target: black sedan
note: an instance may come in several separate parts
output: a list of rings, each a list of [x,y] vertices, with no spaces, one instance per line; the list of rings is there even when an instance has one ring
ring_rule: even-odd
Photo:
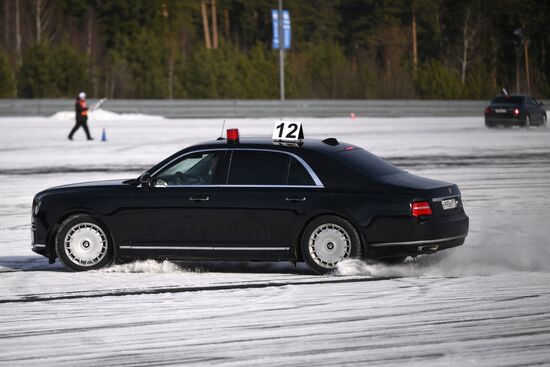
[[[398,168],[359,147],[330,138],[323,140],[306,139],[296,144],[277,143],[267,139],[240,139],[232,137],[189,147],[169,157],[135,179],[82,183],[51,188],[37,194],[34,199],[32,213],[32,250],[50,259],[51,264],[57,258],[68,268],[74,270],[98,269],[114,262],[137,258],[278,261],[305,261],[312,270],[318,273],[331,272],[343,259],[354,258],[378,259],[392,262],[403,261],[406,257],[431,253],[463,244],[467,235],[469,219],[465,214],[457,185],[413,175]]]
[[[547,121],[546,111],[543,107],[543,103],[538,101],[533,97],[526,95],[502,95],[494,98],[491,102],[489,106],[485,108],[485,125],[489,128],[500,126],[508,127],[517,126],[528,128],[531,126],[539,126],[546,127]]]

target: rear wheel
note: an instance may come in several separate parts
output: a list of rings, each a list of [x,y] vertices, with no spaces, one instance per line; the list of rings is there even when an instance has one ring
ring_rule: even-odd
[[[81,271],[97,269],[101,268],[111,263],[113,258],[113,245],[107,231],[96,219],[89,215],[83,214],[78,214],[69,217],[61,224],[55,238],[56,252],[58,257],[66,268],[76,271]]]
[[[358,233],[352,225],[347,221],[339,217],[333,216],[323,216],[313,220],[306,228],[303,235],[301,246],[303,257],[309,268],[319,274],[326,274],[336,269],[338,263],[345,259],[359,257],[361,256],[361,241]]]
[[[545,128],[546,128],[547,124],[547,116],[545,115],[543,115],[542,120],[541,126]]]
[[[524,127],[528,129],[530,128],[530,118],[528,114],[525,119],[525,122]]]

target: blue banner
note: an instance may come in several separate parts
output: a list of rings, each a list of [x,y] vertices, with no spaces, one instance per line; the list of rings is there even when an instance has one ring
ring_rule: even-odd
[[[283,49],[289,49],[291,45],[291,27],[289,11],[283,9],[282,13],[283,41]],[[276,49],[280,49],[279,24],[279,10],[272,10],[272,23],[273,33],[272,48]]]
[[[277,49],[279,48],[279,31],[278,14],[278,10],[272,10],[272,25],[273,31],[272,48]]]

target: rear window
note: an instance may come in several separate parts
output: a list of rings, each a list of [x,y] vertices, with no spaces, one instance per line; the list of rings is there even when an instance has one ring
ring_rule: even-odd
[[[514,104],[521,105],[523,101],[524,97],[514,97],[498,96],[500,97],[495,97],[491,102],[491,104]]]
[[[367,175],[371,177],[377,177],[404,172],[404,171],[390,163],[363,149],[353,149],[339,152],[333,155],[338,161],[359,172]]]
[[[308,185],[312,186],[316,184],[315,183],[310,175],[301,163],[296,160],[295,158],[291,158],[291,161],[289,166],[288,181],[288,185],[301,185],[299,186]]]
[[[287,180],[289,163],[289,156],[285,154],[261,151],[233,151],[228,179],[228,185],[285,185]]]

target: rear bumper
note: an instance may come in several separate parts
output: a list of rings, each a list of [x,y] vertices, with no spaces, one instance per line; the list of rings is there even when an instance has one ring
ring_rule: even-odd
[[[464,213],[443,217],[430,218],[425,220],[420,220],[412,218],[404,219],[380,219],[380,222],[387,222],[375,224],[379,229],[381,226],[392,230],[383,235],[380,232],[378,238],[373,238],[374,241],[370,242],[367,250],[367,257],[372,258],[378,258],[404,256],[413,256],[431,253],[450,248],[462,245],[465,241],[469,228],[469,219]]]
[[[371,248],[371,258],[381,259],[391,257],[416,256],[418,255],[434,253],[443,250],[463,245],[465,241],[466,235],[464,235],[457,238],[445,238],[426,241],[419,241],[416,243],[404,243],[379,246]]]
[[[525,124],[525,118],[524,116],[512,117],[487,117],[486,115],[485,120],[485,125],[489,127],[498,126],[505,126],[509,127],[514,126],[524,126]]]

